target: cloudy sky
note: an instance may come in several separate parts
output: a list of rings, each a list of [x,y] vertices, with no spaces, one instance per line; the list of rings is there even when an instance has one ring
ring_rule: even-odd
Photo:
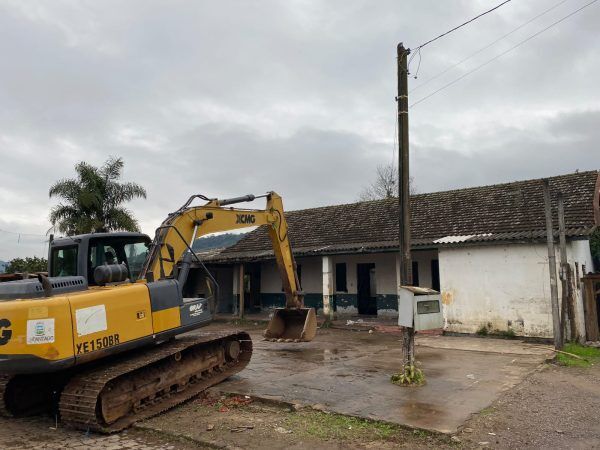
[[[394,157],[396,66],[396,44],[401,41],[411,48],[497,4],[499,0],[398,0],[176,1],[42,1],[0,0],[0,177],[0,259],[44,253],[49,208],[48,187],[58,179],[72,176],[74,163],[83,160],[100,165],[110,154],[125,158],[125,178],[145,185],[149,199],[130,203],[145,232],[152,234],[155,227],[192,193],[223,197],[276,190],[283,195],[288,210],[354,201],[379,164],[389,164]],[[419,193],[507,181],[599,168],[600,112],[598,81],[600,66],[600,1],[411,109],[411,168]],[[409,81],[411,104],[586,4],[591,0],[514,0],[498,10],[423,49],[418,77]],[[554,6],[558,6],[447,73],[421,86],[433,76]],[[415,74],[418,57],[410,68]]]

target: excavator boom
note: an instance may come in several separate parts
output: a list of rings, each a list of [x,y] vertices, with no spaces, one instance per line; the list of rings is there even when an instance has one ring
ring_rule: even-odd
[[[286,299],[285,308],[276,308],[264,336],[269,340],[302,341],[310,341],[315,337],[317,328],[316,315],[313,308],[305,308],[296,270],[296,265],[288,236],[288,226],[284,214],[282,198],[273,191],[265,195],[267,203],[264,210],[233,208],[225,208],[233,204],[252,201],[260,197],[249,195],[225,200],[211,199],[201,196],[193,196],[178,210],[170,215],[157,230],[149,255],[140,274],[141,279],[167,278],[172,276],[177,263],[176,255],[184,255],[178,277],[181,285],[185,282],[192,259],[197,256],[189,250],[196,239],[211,233],[246,228],[252,226],[267,226],[275,257],[281,276]],[[196,197],[208,201],[204,206],[190,206]]]

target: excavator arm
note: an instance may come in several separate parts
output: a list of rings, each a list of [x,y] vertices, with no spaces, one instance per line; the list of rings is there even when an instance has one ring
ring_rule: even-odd
[[[240,229],[255,226],[267,226],[275,257],[281,277],[286,299],[285,308],[277,308],[264,336],[271,340],[304,341],[312,340],[316,333],[316,316],[313,308],[304,308],[296,267],[288,235],[288,226],[284,215],[282,198],[274,192],[270,192],[264,196],[249,195],[225,200],[213,199],[197,195],[191,197],[180,209],[170,214],[158,229],[140,277],[148,280],[172,278],[179,259],[182,263],[177,277],[182,289],[193,258],[197,256],[190,251],[194,241],[198,238],[212,233]],[[235,208],[226,206],[251,201],[261,197],[266,197],[267,203],[264,210]],[[201,206],[189,206],[197,197],[208,202]]]

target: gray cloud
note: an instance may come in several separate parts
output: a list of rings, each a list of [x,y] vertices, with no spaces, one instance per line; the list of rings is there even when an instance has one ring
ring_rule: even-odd
[[[72,176],[74,163],[83,159],[100,165],[108,155],[122,155],[126,162],[125,177],[148,187],[149,199],[130,204],[148,233],[170,212],[196,191],[222,197],[273,189],[282,193],[288,209],[354,201],[378,165],[393,160],[395,108],[395,44],[401,40],[412,47],[490,6],[488,2],[384,1],[330,1],[197,2],[127,1],[36,2],[4,1],[0,7],[2,69],[0,73],[0,229],[42,235],[49,226],[47,189],[56,179]],[[594,74],[600,67],[598,24],[600,11],[595,5],[414,108],[411,114],[412,169],[421,192],[597,168],[599,100]],[[551,6],[543,0],[513,3],[424,49],[418,79],[409,81],[412,87]],[[449,73],[410,94],[412,102],[585,3],[572,0]],[[0,231],[0,259],[40,252],[38,241],[26,246]]]

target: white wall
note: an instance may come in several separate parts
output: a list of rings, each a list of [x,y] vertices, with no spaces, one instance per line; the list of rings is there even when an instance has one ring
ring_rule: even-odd
[[[456,248],[445,248],[439,250],[440,278],[447,330],[457,332],[474,333],[483,326],[490,324],[493,330],[505,330],[512,328],[518,335],[544,337],[552,337],[552,314],[550,300],[549,273],[546,246],[541,244],[511,244]],[[588,241],[568,242],[568,258],[570,262],[589,265],[591,261]],[[557,263],[561,259],[557,253]]]
[[[357,294],[357,264],[364,263],[375,263],[377,294],[397,295],[395,263],[396,253],[390,252],[387,253],[358,254],[350,255],[333,255],[334,288],[336,284],[335,275],[335,263],[346,263],[347,287],[347,294]],[[302,279],[302,287],[305,293],[322,293],[322,256],[302,257],[296,259],[297,264],[301,265]],[[276,293],[281,292],[281,279],[274,261],[261,263],[261,293]],[[431,287],[431,259],[437,258],[437,250],[429,251],[414,251],[412,255],[414,260],[419,263],[419,277],[421,286]]]
[[[341,315],[358,313],[357,304],[357,264],[366,263],[375,263],[375,285],[378,298],[378,316],[397,316],[397,292],[396,259],[397,255],[394,251],[386,253],[377,253],[329,256],[332,260],[334,294],[336,295],[337,313]],[[302,287],[305,294],[323,294],[323,270],[322,255],[312,257],[299,257],[296,262],[301,268]],[[274,294],[281,293],[281,279],[274,261],[261,263],[261,292],[267,294]],[[431,287],[431,259],[437,259],[437,250],[429,251],[413,251],[413,259],[419,263],[419,277],[420,285]],[[346,282],[347,292],[336,292],[335,266],[338,263],[346,263]]]

